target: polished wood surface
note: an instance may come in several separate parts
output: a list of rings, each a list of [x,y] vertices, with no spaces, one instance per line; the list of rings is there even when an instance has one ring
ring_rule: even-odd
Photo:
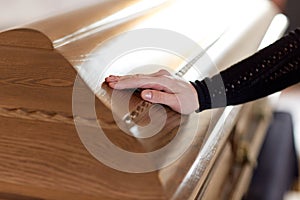
[[[38,44],[44,42],[38,41],[34,48],[9,45],[1,45],[1,61],[2,83],[1,118],[1,144],[2,151],[1,158],[3,163],[0,177],[4,186],[0,190],[14,194],[44,198],[59,198],[63,196],[69,199],[94,198],[115,199],[165,199],[167,194],[160,181],[160,176],[157,172],[142,174],[132,174],[119,172],[109,168],[99,162],[90,155],[80,141],[73,124],[72,107],[72,86],[76,73],[70,64],[54,49],[47,49],[39,48]],[[120,130],[114,122],[109,109],[98,100],[96,106],[100,123],[103,129],[109,129],[105,131],[113,143],[127,150],[138,152],[151,151],[165,145],[176,132],[172,130],[178,126],[178,120],[182,117],[169,109],[168,125],[163,133],[144,141],[136,139],[125,134],[119,134]],[[182,172],[170,180],[173,189],[169,188],[169,195],[173,194],[192,163],[190,158],[196,156],[204,139],[205,125],[194,147],[187,153],[189,162],[177,163],[174,173],[180,167]],[[37,33],[43,38],[41,34],[34,31],[25,30],[32,33],[35,38]],[[12,35],[13,39],[17,30],[14,30]],[[21,28],[20,33],[25,32]],[[45,39],[45,43],[50,42]],[[106,90],[110,89],[104,86]],[[135,101],[139,100],[137,96]]]
[[[124,133],[116,124],[116,120],[123,120],[121,115],[118,119],[113,118],[110,99],[112,91],[105,83],[100,86],[101,91],[105,91],[105,97],[96,93],[95,102],[97,120],[87,115],[73,117],[72,106],[73,83],[77,75],[84,76],[79,69],[82,67],[97,46],[107,39],[121,32],[140,27],[157,27],[152,19],[172,11],[172,2],[165,3],[144,7],[142,14],[132,13],[128,19],[112,26],[98,30],[92,29],[86,33],[78,32],[92,24],[131,6],[138,2],[116,0],[28,25],[23,28],[0,33],[0,72],[1,76],[0,121],[0,199],[146,199],[213,199],[221,193],[225,198],[231,195],[241,197],[242,193],[233,193],[233,187],[225,188],[220,184],[228,181],[228,173],[235,165],[244,165],[235,161],[237,155],[232,147],[235,143],[230,139],[254,124],[246,124],[249,120],[245,112],[240,112],[241,107],[231,107],[207,111],[189,116],[182,116],[166,107],[167,123],[159,133],[153,137],[145,139],[137,138]],[[97,129],[89,123],[94,120],[98,121],[106,135],[113,144],[127,151],[138,153],[152,152],[166,146],[178,133],[178,127],[191,123],[200,123],[192,143],[180,158],[167,167],[146,173],[127,173],[110,168],[97,160],[87,151],[79,137],[74,124],[77,118],[85,122],[84,126],[90,131]],[[225,49],[220,53],[210,55],[217,64],[222,64],[219,68],[224,68],[256,50],[271,20],[276,13],[270,4],[265,2],[261,4],[260,14],[254,20],[244,16],[245,29],[257,30],[254,36],[251,31],[246,33],[238,32],[233,28],[228,30],[210,51],[215,51],[221,47]],[[217,30],[209,27],[199,35],[197,41],[206,47],[218,34],[209,34],[214,30],[218,33],[223,32],[225,26],[220,26]],[[135,111],[136,106],[143,103],[137,91],[131,99],[129,112]],[[134,121],[141,125],[149,123],[148,112],[144,111]],[[89,79],[81,81],[80,89],[91,94]],[[235,21],[226,21],[227,25],[235,27],[240,23]],[[240,116],[246,116],[243,125],[237,125]],[[179,26],[174,26],[179,30],[187,22],[178,20]],[[193,131],[188,125],[183,134],[187,135]],[[250,45],[240,50],[240,46],[246,40]],[[260,138],[254,151],[254,158],[259,148]],[[169,27],[170,23],[164,20],[161,26]],[[159,118],[162,113],[158,110],[153,116]],[[81,106],[85,109],[86,103],[83,98]],[[121,91],[120,96],[125,95],[130,91]],[[196,7],[187,4],[187,8]],[[75,37],[68,37],[75,33]],[[258,122],[254,120],[256,128]],[[249,108],[247,113],[253,111]],[[100,44],[99,51],[103,48]],[[262,123],[266,126],[267,122]]]
[[[0,187],[3,192],[9,191],[13,194],[22,194],[39,198],[60,199],[62,195],[68,199],[91,199],[95,198],[112,199],[119,195],[124,199],[141,199],[143,195],[147,198],[162,199],[163,195],[156,172],[138,175],[118,172],[103,165],[91,156],[86,150],[80,141],[74,127],[71,108],[72,96],[72,85],[75,75],[75,71],[65,59],[53,49],[41,50],[29,48],[18,51],[18,47],[0,46],[3,51],[2,58],[7,64],[1,63],[1,72],[4,79],[2,83],[4,95],[1,101],[3,120],[1,120],[1,156],[2,161],[1,180],[4,186]],[[101,118],[107,120],[107,116],[103,115],[106,107],[98,101],[100,109],[98,111],[102,113]],[[18,57],[14,62],[8,58]],[[58,73],[57,69],[61,72],[58,76],[51,73]],[[26,77],[26,79],[19,80],[20,77]],[[129,193],[124,191],[133,190]],[[129,179],[132,184],[128,184]]]
[[[66,113],[72,117],[72,109],[70,103],[72,92],[73,83],[76,76],[75,71],[70,67],[65,67],[70,65],[57,51],[53,49],[52,44],[46,36],[36,31],[25,29],[23,29],[5,32],[1,34],[1,44],[0,48],[1,54],[1,85],[1,107],[40,110],[48,112]],[[62,73],[57,74],[58,70]],[[54,92],[58,95],[53,96]]]

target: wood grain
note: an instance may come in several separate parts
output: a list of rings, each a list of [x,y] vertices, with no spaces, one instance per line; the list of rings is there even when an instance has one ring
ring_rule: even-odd
[[[113,117],[110,95],[106,98],[95,98],[95,109],[97,113],[97,118],[90,118],[89,114],[78,116],[73,116],[72,107],[73,84],[77,74],[75,70],[89,59],[90,54],[95,47],[110,37],[132,28],[159,10],[155,9],[140,18],[136,18],[89,35],[84,38],[53,49],[52,42],[69,35],[98,21],[138,1],[113,0],[102,4],[49,19],[27,26],[28,29],[18,29],[0,34],[0,190],[0,199],[75,199],[105,199],[144,200],[193,199],[201,192],[208,197],[216,197],[214,187],[218,187],[218,192],[223,189],[217,180],[220,176],[224,181],[234,155],[230,148],[230,136],[238,118],[239,108],[230,109],[221,129],[215,128],[225,110],[206,111],[193,118],[189,117],[183,117],[166,107],[167,123],[157,135],[146,139],[139,139],[124,133],[115,122],[121,120],[123,116],[116,115],[117,119]],[[178,133],[178,126],[184,127],[189,121],[200,125],[195,129],[188,127],[180,134],[187,136],[196,131],[192,143],[180,158],[167,167],[148,173],[127,173],[119,171],[105,165],[97,160],[89,153],[80,140],[73,121],[78,118],[85,122],[86,134],[98,129],[89,122],[97,120],[111,143],[123,150],[136,153],[152,152],[170,143]],[[223,54],[217,56],[226,57],[224,67],[232,63],[255,50],[267,26],[268,20],[263,23],[253,27],[252,22],[246,21],[251,28],[259,27],[259,33],[252,37],[250,33],[242,36],[243,40],[233,41],[240,45],[245,40],[252,44],[242,50],[237,45],[232,47]],[[136,92],[131,99],[129,112],[139,111],[136,106],[144,103]],[[140,125],[144,125],[150,122],[147,111],[139,112],[134,122]],[[83,110],[88,109],[86,100],[82,97],[80,105]],[[107,94],[111,94],[112,90],[103,83],[101,90],[105,90]],[[91,94],[86,84],[82,82],[80,89]],[[215,136],[213,141],[208,142],[213,131]],[[222,168],[223,158],[227,162],[226,168]],[[154,117],[160,118],[161,112],[155,112]],[[124,106],[121,102],[116,108]],[[118,156],[111,158],[118,161]],[[268,18],[274,15],[270,12]],[[181,144],[186,144],[183,139]],[[253,111],[249,108],[247,112]],[[170,156],[166,154],[164,158]]]
[[[135,175],[117,172],[103,165],[93,158],[85,149],[78,137],[74,125],[52,123],[35,120],[1,117],[1,148],[0,153],[1,173],[0,177],[3,184],[21,185],[24,195],[46,198],[58,198],[62,195],[71,198],[68,193],[82,194],[81,196],[93,196],[105,199],[112,199],[123,196],[124,199],[140,199],[143,195],[147,199],[151,196],[158,199],[163,197],[156,174]],[[72,116],[72,85],[75,75],[75,71],[64,58],[54,50],[47,50],[35,48],[24,48],[0,45],[1,55],[1,106],[13,108],[24,108],[59,113]],[[148,194],[142,186],[146,179],[151,186]],[[50,190],[49,194],[40,192],[40,188]],[[18,188],[10,192],[16,194],[20,192]],[[137,191],[135,194],[125,192],[130,190]],[[128,184],[126,180],[133,180],[132,184]]]
[[[53,50],[53,46],[51,41],[47,36],[43,34],[39,31],[30,29],[22,28],[20,29],[15,29],[4,32],[0,34],[0,45],[11,46],[23,47],[32,48],[37,48]]]
[[[75,77],[75,71],[63,57],[53,49],[44,49],[36,48],[40,41],[35,48],[29,48],[13,46],[0,45],[0,68],[1,74],[0,78],[1,88],[0,105],[3,107],[13,107],[43,110],[51,112],[62,112],[72,116],[71,107],[72,88]],[[36,33],[32,31],[34,38]],[[11,40],[13,40],[15,34],[13,34]],[[48,39],[44,42],[48,43]]]
[[[35,48],[0,45],[1,92],[0,105],[7,112],[15,115],[0,115],[0,191],[3,198],[13,198],[18,195],[23,198],[30,197],[40,199],[59,199],[63,196],[67,199],[169,199],[188,171],[204,139],[203,132],[199,132],[198,139],[192,148],[187,153],[183,163],[175,164],[168,171],[181,172],[172,178],[172,188],[169,183],[163,186],[161,181],[165,181],[165,172],[158,173],[158,171],[148,173],[134,174],[119,172],[104,165],[89,154],[79,139],[74,124],[68,123],[60,123],[44,120],[48,116],[57,114],[72,118],[72,84],[76,75],[75,70],[56,50],[39,48],[37,43]],[[149,152],[167,144],[176,134],[181,116],[167,108],[168,117],[168,124],[161,134],[147,140],[138,140],[121,132],[112,117],[111,110],[96,98],[96,108],[98,115],[98,119],[106,134],[113,143],[126,150],[134,152]],[[22,117],[22,114],[34,115],[40,113],[40,118],[35,119]],[[133,96],[133,104],[142,101],[138,96]],[[82,85],[88,91],[87,85]],[[16,34],[12,34],[11,41]],[[96,127],[87,127],[92,130]],[[204,125],[203,131],[207,130]],[[33,36],[37,33],[33,31]]]
[[[40,197],[39,189],[49,189],[58,200],[59,194],[64,193],[67,197],[69,193],[76,193],[84,195],[97,197],[101,199],[152,199],[160,199],[164,196],[156,173],[140,174],[134,174],[122,173],[105,166],[95,159],[87,152],[79,139],[74,126],[34,121],[9,118],[1,118],[0,126],[1,130],[0,140],[1,144],[0,155],[1,163],[0,178],[2,183],[21,185],[25,188],[29,186],[27,194]],[[41,198],[49,198],[46,195]],[[18,194],[18,190],[13,192]]]

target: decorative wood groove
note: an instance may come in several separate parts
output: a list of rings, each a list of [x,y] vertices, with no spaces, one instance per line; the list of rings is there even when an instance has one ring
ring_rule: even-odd
[[[82,125],[88,126],[91,127],[96,127],[95,125],[95,121],[100,121],[97,119],[90,119],[78,116],[75,116],[75,118],[71,115],[64,113],[51,112],[43,110],[34,110],[23,108],[10,108],[0,107],[0,116],[5,117],[22,119],[31,120],[36,120],[46,122],[75,125],[74,124],[74,120],[80,121]],[[105,127],[111,125],[111,123],[106,122],[106,124],[100,124]]]
[[[90,127],[95,127],[93,128],[99,127],[95,124],[100,123],[102,128],[108,128],[114,125],[114,121],[108,121],[110,120],[105,121],[105,123],[103,119],[95,119],[77,116],[75,116],[65,113],[51,112],[43,110],[34,110],[26,108],[12,108],[0,107],[0,116],[2,117],[6,117],[18,119],[35,120],[45,122],[64,124],[74,125],[74,120],[80,121],[80,124],[83,125]]]
[[[37,120],[41,121],[57,123],[74,124],[73,117],[73,116],[68,115],[60,113],[46,111],[40,110],[32,110],[24,108],[6,108],[0,107],[0,116],[14,118],[26,119],[31,120]]]

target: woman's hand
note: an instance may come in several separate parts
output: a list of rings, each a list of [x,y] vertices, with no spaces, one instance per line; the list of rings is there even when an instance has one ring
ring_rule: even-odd
[[[109,86],[115,89],[120,89],[139,88],[146,89],[141,92],[141,97],[145,100],[153,103],[157,103],[164,104],[176,111],[183,114],[189,114],[193,112],[199,108],[198,98],[197,93],[195,89],[190,83],[178,78],[173,77],[167,70],[161,70],[155,73],[147,75],[138,74],[134,75],[118,76],[111,75],[105,79]]]

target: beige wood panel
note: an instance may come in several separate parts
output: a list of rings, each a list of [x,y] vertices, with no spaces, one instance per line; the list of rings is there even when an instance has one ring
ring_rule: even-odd
[[[125,8],[138,2],[138,0],[111,0],[109,1],[103,1],[99,3],[95,3],[89,6],[70,12],[65,13],[38,21],[33,23],[34,24],[25,25],[26,27],[36,29],[46,33],[51,40],[54,41],[63,37],[71,34],[79,30],[89,26],[106,17],[112,15]]]
[[[0,17],[1,21],[0,28],[2,30],[9,28],[11,28],[22,25],[22,24],[31,22],[43,19],[61,13],[69,12],[70,11],[88,6],[94,3],[98,3],[102,1],[107,1],[105,0],[76,0],[78,1],[70,0],[42,0],[44,1],[36,0],[25,0],[27,1],[19,0],[14,0],[8,1],[4,0],[0,0],[1,7],[0,10]]]
[[[234,155],[232,151],[230,140],[224,147],[221,153],[220,153],[219,157],[211,171],[209,179],[208,179],[206,184],[204,184],[202,189],[202,193],[200,193],[198,198],[199,200],[203,199],[208,200],[224,199],[224,200],[229,198],[227,197],[222,196],[224,189],[225,188],[227,183],[230,182],[231,178],[230,170],[233,168],[234,164]]]

